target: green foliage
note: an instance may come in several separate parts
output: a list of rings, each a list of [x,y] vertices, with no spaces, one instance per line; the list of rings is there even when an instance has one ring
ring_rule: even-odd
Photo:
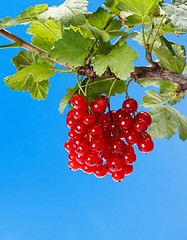
[[[165,138],[163,137],[169,138],[173,136],[176,132],[178,129],[180,139],[184,141],[187,137],[187,118],[181,114],[175,109],[170,106],[166,105],[165,100],[164,102],[162,96],[153,90],[150,90],[146,92],[147,96],[143,97],[143,100],[142,105],[147,108],[151,108],[150,113],[152,117],[153,122],[149,128],[149,132],[153,138]]]
[[[87,9],[88,1],[86,0],[66,0],[64,3],[57,7],[51,7],[46,11],[44,13],[40,14],[39,19],[44,20],[46,20],[52,18],[57,21],[61,20],[60,21],[66,26],[68,26],[71,24],[77,26],[75,25],[80,25],[84,23],[85,22],[85,18],[84,14],[86,13]]]
[[[162,45],[159,47],[155,47],[154,50],[155,53],[158,58],[159,59],[161,64],[164,68],[168,69],[177,73],[182,73],[186,64],[186,59],[184,46],[181,46],[177,44],[167,41],[163,36],[161,39]]]
[[[179,0],[175,1],[175,0],[173,1],[173,5],[165,3],[163,3],[161,4],[162,8],[165,13],[170,19],[174,27],[177,32],[181,32],[183,33],[187,31],[187,2],[183,0]]]
[[[183,0],[173,0],[171,5],[160,0],[105,0],[104,4],[93,13],[87,12],[88,0],[67,0],[59,6],[48,7],[48,4],[39,4],[28,8],[15,18],[7,17],[0,19],[0,34],[10,39],[14,43],[0,46],[0,49],[22,47],[28,49],[28,51],[20,51],[12,61],[16,68],[17,72],[11,76],[5,77],[5,84],[15,90],[24,91],[28,91],[34,99],[42,100],[46,98],[49,86],[49,80],[56,72],[81,74],[80,79],[75,87],[67,89],[67,95],[60,101],[59,112],[63,112],[72,95],[80,91],[86,95],[89,100],[93,99],[101,94],[105,94],[111,96],[118,94],[126,93],[128,86],[127,82],[132,72],[135,71],[134,61],[139,57],[136,49],[130,46],[132,38],[144,47],[147,63],[152,65],[152,70],[154,66],[152,59],[158,63],[160,67],[170,70],[176,76],[181,76],[180,74],[186,74],[186,54],[184,46],[170,41],[168,34],[183,33],[187,32],[187,1]],[[178,131],[181,139],[186,141],[187,135],[187,119],[171,106],[183,99],[187,93],[186,87],[180,89],[185,90],[180,92],[179,84],[168,81],[159,79],[149,79],[149,75],[146,79],[138,79],[138,83],[143,87],[158,88],[158,92],[151,90],[147,91],[147,95],[143,99],[142,106],[150,108],[150,112],[153,118],[153,123],[150,128],[151,135],[156,138],[169,138]],[[22,24],[28,25],[27,33],[32,35],[32,42],[33,46],[1,29],[7,28]],[[38,53],[35,46],[40,47]],[[135,27],[138,24],[141,29]]]
[[[89,41],[83,37],[79,31],[75,31],[72,29],[68,29],[64,30],[62,38],[58,40],[55,44],[53,49],[50,52],[50,57],[51,57],[62,63],[67,64],[73,68],[79,66],[84,65],[85,58],[88,56],[89,50],[89,45],[90,47]]]
[[[69,88],[65,91],[67,91],[67,93],[62,99],[60,102],[59,107],[59,111],[61,114],[65,111],[64,110],[68,104],[70,100],[71,97],[78,91],[79,87],[77,86],[74,88]]]
[[[11,87],[12,90],[17,90],[24,91],[28,90],[31,95],[34,99],[43,100],[45,99],[48,92],[49,82],[49,77],[53,76],[55,72],[54,71],[50,63],[49,63],[41,58],[38,57],[36,52],[27,52],[24,50],[20,52],[19,53],[17,57],[16,57],[12,60],[18,71],[14,75],[6,77],[5,80],[7,86]]]
[[[134,66],[132,62],[138,57],[138,53],[137,55],[136,51],[126,44],[125,44],[121,46],[117,46],[114,48],[107,54],[100,53],[95,59],[93,62],[94,66],[94,69],[98,75],[102,75],[107,69],[109,67],[115,74],[115,75],[121,79],[126,80],[130,75],[134,68]],[[119,60],[120,58],[120,62]]]
[[[38,21],[31,24],[27,30],[28,33],[34,35],[32,38],[32,43],[36,46],[48,51],[49,50],[54,46],[55,42],[59,39],[61,35],[61,31],[60,22],[57,22],[52,19],[48,20],[44,21],[46,22],[40,22]]]

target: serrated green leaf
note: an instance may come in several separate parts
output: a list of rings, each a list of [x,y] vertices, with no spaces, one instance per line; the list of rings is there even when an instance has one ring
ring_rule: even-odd
[[[52,18],[57,21],[61,20],[60,21],[66,26],[73,25],[80,25],[84,23],[85,21],[85,15],[83,14],[86,14],[87,10],[88,1],[86,0],[66,0],[65,2],[57,7],[51,7],[45,12],[41,14],[40,13],[39,19],[44,20],[46,20]]]
[[[37,52],[31,51],[29,52],[25,50],[21,50],[16,57],[13,58],[12,61],[18,71],[27,66],[30,66],[32,62],[36,61],[38,59],[38,55]]]
[[[33,98],[38,100],[42,100],[46,99],[46,97],[48,93],[48,88],[50,84],[49,85],[49,80],[45,80],[38,82],[36,82],[31,78],[29,82],[28,89],[29,92]]]
[[[187,3],[186,1],[182,1],[178,0],[180,1],[173,1],[174,5],[169,4],[165,3],[162,3],[161,5],[162,9],[171,20],[172,24],[175,26],[175,30],[179,32],[186,32],[187,30]]]
[[[149,129],[149,132],[153,138],[165,138],[163,137],[169,138],[173,136],[176,132],[178,129],[180,139],[185,140],[186,140],[187,136],[187,118],[180,113],[175,109],[167,105],[163,102],[162,97],[158,93],[153,90],[150,90],[146,92],[147,94],[143,99],[142,105],[145,107],[150,108],[150,113],[152,117],[152,123]]]
[[[117,6],[119,2],[119,0],[106,0],[104,4],[105,8],[114,13],[116,14],[120,11],[117,9]]]
[[[64,110],[68,104],[71,98],[76,92],[79,88],[77,85],[76,87],[72,88],[68,88],[66,91],[68,92],[62,99],[60,102],[59,107],[59,111],[61,114],[65,111]]]
[[[55,42],[60,38],[61,34],[61,30],[60,23],[55,21],[52,19],[51,19],[44,22],[33,22],[27,30],[28,33],[34,35],[32,38],[32,42],[34,45],[39,47],[48,51],[49,50],[53,47]]]
[[[87,23],[84,24],[80,27],[82,28],[89,32],[92,35],[97,39],[101,39],[105,42],[108,42],[110,40],[110,36],[107,32],[106,34],[106,31],[98,29],[99,28],[94,27],[87,22]]]
[[[53,68],[51,63],[47,62],[47,60],[42,60],[42,58],[37,56],[37,53],[33,51],[29,52],[27,52],[23,50],[12,60],[14,64],[18,70],[14,75],[6,77],[5,80],[6,85],[10,87],[14,90],[24,91],[28,90],[32,97],[36,99],[41,100],[45,99],[48,92],[49,81],[49,77],[53,76],[55,72]]]
[[[0,19],[0,29],[6,28],[14,26],[21,24],[29,24],[31,22],[38,20],[38,16],[41,12],[42,13],[47,10],[48,6],[47,4],[40,4],[30,7],[24,11],[18,16],[14,19],[10,18],[12,17],[7,17]]]
[[[118,9],[122,11],[121,14],[120,12],[122,18],[124,18],[127,23],[124,24],[131,25],[137,25],[142,23],[143,22],[149,22],[150,20],[150,15],[158,6],[158,2],[159,4],[160,0],[141,0],[143,1],[135,0],[134,1],[128,0],[119,0]],[[128,15],[125,14],[128,13]]]
[[[130,75],[130,74],[134,69],[133,61],[138,57],[138,55],[135,50],[130,47],[126,44],[124,44],[124,45],[113,48],[107,55],[101,54],[98,55],[93,62],[94,68],[97,74],[101,76],[107,69],[109,67],[114,74],[121,79],[122,79],[126,80]]]
[[[186,59],[184,46],[181,46],[172,42],[170,42],[166,39],[163,37],[161,37],[161,39],[162,45],[159,47],[154,47],[154,52],[159,59],[162,66],[165,68],[178,73],[182,73],[186,64]]]
[[[18,17],[15,18],[15,21],[20,24],[24,24],[29,23],[33,21],[38,20],[39,13],[40,14],[44,12],[48,9],[48,5],[46,4],[37,4],[39,5],[32,6],[27,9],[21,13]]]
[[[83,65],[86,57],[88,56],[89,50],[89,42],[81,35],[79,31],[75,31],[72,29],[65,29],[63,33],[63,35],[61,39],[56,42],[54,47],[50,52],[50,57],[51,57],[62,63],[67,64],[72,67],[75,67]]]
[[[106,94],[108,97],[110,92],[110,96],[114,96],[117,94],[121,94],[125,92],[127,87],[125,81],[121,80],[111,79],[107,78],[107,79],[103,77],[98,77],[94,79],[94,81],[88,84],[87,95],[88,98],[90,99],[94,99],[98,97],[102,94]],[[86,83],[85,84],[86,86]]]
[[[6,17],[1,19],[0,20],[0,29],[2,29],[17,25],[16,21],[10,17]]]
[[[98,8],[96,12],[95,12],[91,15],[89,16],[88,21],[91,25],[101,30],[105,30],[108,25],[112,19],[113,18],[112,14],[108,12],[102,8],[100,8],[102,7]]]

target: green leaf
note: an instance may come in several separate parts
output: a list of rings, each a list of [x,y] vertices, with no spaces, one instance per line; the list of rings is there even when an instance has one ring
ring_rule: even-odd
[[[101,38],[104,42],[108,42],[110,39],[110,35],[106,33],[106,31],[98,29],[99,28],[94,27],[87,22],[80,27],[84,29],[87,31],[97,39]]]
[[[95,12],[91,15],[88,17],[88,22],[93,26],[101,30],[105,30],[108,25],[112,19],[113,18],[112,14],[107,12],[107,11],[100,7],[101,8],[98,8],[96,12]]]
[[[127,87],[127,86],[124,80],[119,80],[107,78],[102,77],[98,77],[94,79],[94,82],[90,82],[88,85],[87,97],[90,99],[94,99],[100,96],[100,94],[106,94],[108,97],[110,92],[110,96],[114,96],[117,94],[121,94],[125,92]],[[86,82],[83,82],[84,85],[82,86],[86,86]],[[83,88],[84,90],[84,87]]]
[[[27,33],[35,35],[32,38],[32,42],[34,45],[39,47],[48,51],[49,50],[53,47],[55,42],[60,38],[61,34],[61,30],[60,23],[55,21],[52,19],[48,20],[43,23],[44,22],[36,22],[32,23],[28,29],[27,28]]]
[[[38,20],[39,13],[40,14],[44,12],[48,9],[48,5],[46,4],[37,4],[39,5],[32,6],[27,9],[21,13],[18,17],[15,18],[15,21],[20,24],[23,24],[30,23],[30,22]]]
[[[119,13],[119,9],[118,11],[117,6],[119,2],[119,0],[106,0],[104,4],[105,8],[106,8],[110,11],[116,14]]]
[[[183,0],[179,0],[177,1],[173,1],[173,5],[165,3],[162,3],[161,5],[162,9],[171,20],[172,24],[175,26],[175,30],[179,32],[180,34],[181,32],[183,33],[187,31],[187,1]]]
[[[125,80],[129,77],[131,72],[134,70],[134,66],[132,62],[138,57],[138,55],[135,50],[130,47],[126,44],[125,44],[121,46],[117,46],[110,51],[107,55],[103,54],[99,54],[95,59],[93,62],[94,68],[97,74],[101,76],[107,69],[109,67],[114,74],[121,79]]]
[[[88,1],[86,0],[66,0],[65,2],[57,7],[51,7],[45,12],[41,14],[40,14],[39,18],[42,20],[46,20],[52,18],[57,21],[61,20],[60,21],[66,26],[73,25],[80,25],[84,23],[85,21],[85,15],[83,14],[86,14],[87,10]]]
[[[38,5],[31,7],[30,7],[24,11],[17,17],[14,19],[13,19],[10,17],[8,17],[0,19],[0,29],[6,28],[14,26],[21,24],[27,24],[31,22],[39,20],[38,19],[38,15],[43,12],[47,10],[48,6],[47,4],[38,4]]]
[[[0,19],[0,29],[4,29],[9,27],[17,25],[16,21],[10,17],[7,17]]]
[[[163,137],[169,138],[173,136],[176,132],[178,129],[180,139],[184,141],[185,140],[187,139],[187,118],[176,110],[170,106],[165,105],[165,104],[162,99],[162,98],[158,93],[153,90],[146,91],[147,95],[143,98],[142,106],[150,108],[150,113],[152,117],[152,121],[153,121],[149,129],[149,132],[153,138],[165,138]]]
[[[61,114],[65,111],[64,110],[69,102],[71,98],[76,92],[77,90],[78,92],[79,87],[77,86],[73,88],[68,88],[66,91],[68,92],[62,99],[60,102],[59,107],[59,111]]]
[[[50,52],[50,57],[51,57],[64,64],[67,64],[71,66],[71,67],[75,67],[83,65],[86,57],[88,56],[89,50],[89,42],[81,35],[79,31],[75,31],[72,29],[65,29],[63,33],[63,35],[61,39],[56,42],[54,47]]]
[[[38,58],[37,54],[34,52],[27,52],[23,50],[12,60],[14,64],[18,70],[14,75],[6,77],[5,80],[6,85],[10,87],[13,90],[25,91],[28,90],[31,95],[34,99],[43,100],[45,99],[48,92],[49,81],[49,77],[53,76],[55,72],[50,63],[45,60],[42,60],[42,57]]]
[[[158,47],[160,48],[154,47],[154,52],[160,61],[162,66],[165,68],[178,73],[182,73],[186,64],[186,59],[184,46],[181,46],[177,44],[168,41],[163,37],[161,38],[162,42],[162,46]]]
[[[135,25],[140,24],[140,23],[149,21],[149,17],[152,12],[158,7],[158,2],[159,4],[160,0],[140,0],[142,1],[136,0],[132,0],[134,1],[128,0],[119,0],[118,9],[122,11],[123,17],[127,18],[126,20],[128,23],[128,25],[131,24]],[[125,15],[125,13],[128,13],[128,15]]]

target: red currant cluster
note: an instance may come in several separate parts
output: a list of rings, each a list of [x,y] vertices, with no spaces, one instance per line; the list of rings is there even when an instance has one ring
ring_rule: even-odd
[[[68,112],[67,116],[66,123],[70,130],[68,131],[69,140],[64,145],[67,152],[69,152],[68,158],[69,160],[68,164],[69,168],[75,171],[79,169],[88,174],[94,173],[96,177],[101,178],[109,174],[111,174],[113,181],[121,181],[133,171],[133,164],[136,160],[136,155],[134,151],[134,145],[137,145],[139,150],[144,153],[148,153],[152,151],[154,147],[154,144],[150,135],[146,132],[152,121],[151,116],[145,112],[136,113],[138,106],[136,100],[129,98],[122,103],[122,108],[116,111],[112,110],[105,112],[108,105],[108,96],[101,96],[89,102],[87,100],[82,94],[74,94],[70,100],[70,103],[73,108]]]

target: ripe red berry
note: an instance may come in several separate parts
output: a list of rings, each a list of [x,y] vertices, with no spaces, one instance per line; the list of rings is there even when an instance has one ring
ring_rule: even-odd
[[[148,128],[148,126],[147,122],[143,121],[145,120],[140,119],[135,121],[133,126],[134,130],[140,133],[141,133],[145,132]]]
[[[149,113],[145,112],[142,111],[142,112],[137,113],[135,117],[136,120],[140,120],[140,119],[145,121],[146,123],[147,121],[148,126],[150,126],[152,122],[152,119]]]
[[[147,153],[151,152],[154,148],[154,144],[152,140],[148,140],[145,139],[141,140],[138,144],[138,148],[141,152],[146,153]]]
[[[80,94],[76,94],[72,96],[70,100],[70,104],[76,109],[82,108],[83,109],[87,109],[87,105],[86,100],[84,96]]]
[[[105,100],[101,97],[99,98],[97,98],[90,103],[90,107],[93,113],[103,113],[105,110],[107,106],[107,104],[106,100]]]
[[[140,133],[137,132],[133,130],[131,130],[127,132],[125,138],[126,142],[131,145],[137,144],[140,140]]]
[[[112,155],[109,160],[108,164],[108,168],[113,172],[119,171],[123,168],[124,164],[122,159],[116,154],[112,154]]]
[[[125,175],[123,168],[122,170],[115,172],[112,173],[112,179],[117,182],[120,182],[124,179]]]
[[[138,104],[136,100],[132,98],[129,98],[125,100],[122,104],[122,108],[126,111],[130,113],[132,113],[136,112],[137,108],[138,108]]]
[[[95,167],[94,174],[96,177],[101,178],[105,177],[107,174],[107,165],[105,164],[97,167]]]

